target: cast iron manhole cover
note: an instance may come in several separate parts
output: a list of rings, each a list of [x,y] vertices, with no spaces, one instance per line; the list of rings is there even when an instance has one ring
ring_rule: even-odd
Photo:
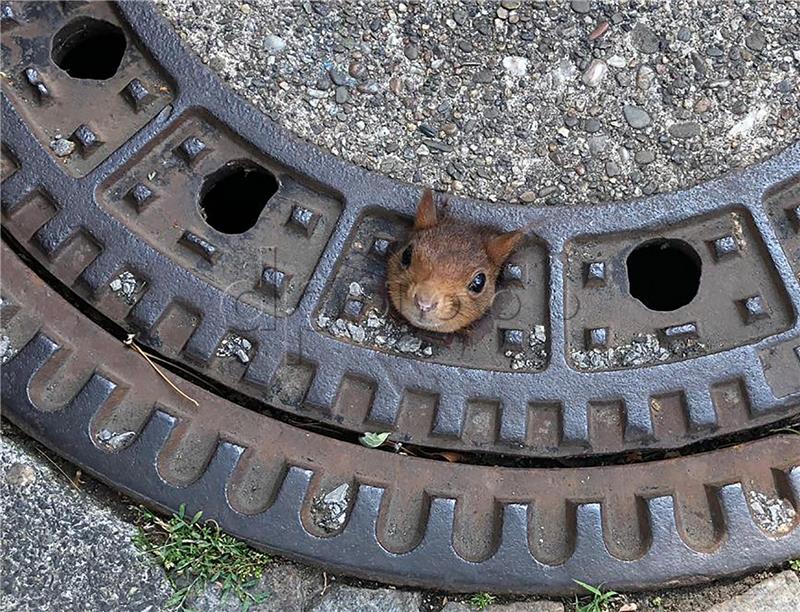
[[[452,199],[451,214],[500,229],[535,228],[500,275],[498,297],[489,315],[467,335],[422,334],[408,327],[389,309],[384,289],[386,258],[402,241],[420,191],[344,163],[293,137],[232,94],[181,46],[176,35],[147,3],[3,3],[3,178],[2,398],[6,416],[36,438],[126,493],[169,511],[184,502],[256,545],[372,579],[473,591],[563,593],[575,589],[572,578],[629,589],[696,581],[747,570],[800,555],[795,508],[800,498],[800,438],[782,429],[800,413],[800,146],[739,174],[686,191],[613,206],[529,208]],[[121,344],[129,332],[138,337],[192,401],[179,396],[138,354]],[[361,447],[356,437],[367,432],[391,432],[391,443],[378,450]]]

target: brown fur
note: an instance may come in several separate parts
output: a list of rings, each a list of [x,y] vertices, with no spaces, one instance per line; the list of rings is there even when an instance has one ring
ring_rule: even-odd
[[[476,227],[448,217],[440,219],[431,190],[426,190],[418,206],[414,228],[407,242],[400,246],[388,261],[388,292],[395,307],[411,324],[424,329],[440,332],[454,332],[469,326],[486,312],[494,299],[496,279],[503,264],[525,236],[521,231],[500,234],[489,229]],[[475,275],[482,272],[486,278],[484,289],[477,295],[467,289]],[[430,312],[422,313],[415,303],[415,296],[425,301],[435,301],[438,305]],[[406,268],[402,265],[402,253],[410,243],[413,249],[410,267]]]

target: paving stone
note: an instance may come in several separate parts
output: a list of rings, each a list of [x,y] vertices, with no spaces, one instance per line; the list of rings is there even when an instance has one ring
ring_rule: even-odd
[[[172,591],[161,570],[142,557],[130,540],[136,530],[132,525],[121,520],[108,508],[88,494],[76,489],[38,454],[22,445],[16,436],[4,435],[0,443],[0,469],[3,475],[0,492],[3,502],[3,517],[0,534],[3,543],[2,610],[60,612],[79,610],[131,610],[160,609]]]
[[[707,612],[787,612],[800,610],[800,580],[793,571],[785,571],[767,579],[751,588],[743,594],[708,608]]]
[[[347,611],[370,612],[417,612],[421,609],[422,598],[419,592],[397,590],[393,589],[369,589],[346,586],[337,586],[330,589],[322,599],[310,609],[310,612],[342,612]]]
[[[267,569],[257,585],[253,589],[253,593],[267,593],[265,602],[250,607],[250,612],[306,612],[322,591],[324,587],[322,570],[278,560]],[[235,598],[230,596],[221,601],[219,589],[208,588],[198,597],[193,600],[191,607],[198,612],[239,612],[242,604]]]
[[[508,604],[493,604],[485,608],[485,612],[564,612],[565,606],[559,602],[548,601],[538,600],[540,601],[522,602],[516,602]]]
[[[543,600],[529,601],[515,602],[507,604],[492,604],[483,609],[484,612],[564,612],[565,608],[563,604],[559,602]],[[462,602],[449,602],[442,608],[441,612],[475,612],[475,609]]]

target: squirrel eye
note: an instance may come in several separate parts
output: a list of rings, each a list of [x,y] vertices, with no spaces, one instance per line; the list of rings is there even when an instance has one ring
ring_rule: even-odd
[[[406,269],[410,266],[412,258],[412,246],[409,244],[402,253],[401,258],[401,263]]]
[[[486,281],[486,277],[484,273],[479,273],[473,278],[468,287],[469,291],[476,294],[480,294],[485,286]]]

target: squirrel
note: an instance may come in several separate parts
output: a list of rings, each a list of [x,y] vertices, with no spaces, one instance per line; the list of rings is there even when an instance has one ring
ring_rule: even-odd
[[[504,263],[526,235],[521,230],[499,233],[487,228],[478,227],[447,216],[440,219],[431,189],[426,189],[417,207],[413,228],[407,242],[392,254],[388,262],[388,292],[392,303],[407,321],[416,327],[432,331],[446,333],[462,330],[483,316],[493,302],[497,277]]]

